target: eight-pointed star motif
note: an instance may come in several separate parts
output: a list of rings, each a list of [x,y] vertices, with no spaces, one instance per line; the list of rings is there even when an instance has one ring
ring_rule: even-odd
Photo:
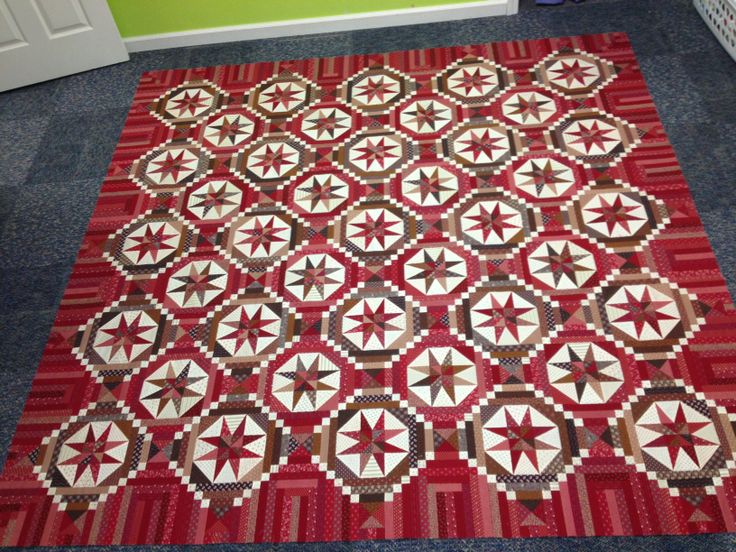
[[[129,260],[136,265],[151,265],[158,264],[174,256],[177,250],[182,233],[170,223],[165,221],[155,221],[146,223],[133,229],[126,235],[122,245],[122,251]]]
[[[301,301],[325,301],[344,285],[346,272],[344,264],[333,256],[325,253],[310,254],[300,258],[286,269],[285,280],[285,287]]]
[[[177,359],[166,361],[147,377],[143,383],[140,395],[140,401],[149,413],[157,419],[178,419],[185,415],[195,406],[202,401],[206,393],[209,379],[207,372],[196,362],[191,359]]]
[[[280,338],[283,322],[281,317],[272,305],[260,303],[251,303],[243,305],[239,305],[221,319],[216,330],[216,341],[226,352],[230,357],[250,357],[258,355]]]
[[[187,202],[187,208],[198,220],[216,220],[223,219],[237,212],[241,204],[243,193],[237,186],[228,180],[213,180],[200,184],[190,195]]]
[[[258,215],[249,215],[236,221],[234,225],[235,229],[232,246],[247,258],[258,259],[266,259],[284,254],[288,250],[292,234],[292,226],[287,221],[276,215],[270,214],[262,214]]]
[[[608,238],[624,238],[633,236],[649,222],[649,216],[647,210],[641,198],[632,194],[617,192],[598,193],[582,206],[582,214],[584,225]]]
[[[681,317],[679,309],[674,299],[653,286],[645,284],[622,285],[605,303],[605,310],[609,323],[618,330],[639,341],[652,341],[665,339],[681,323]]]
[[[285,114],[295,109],[300,105],[305,102],[307,95],[307,89],[306,85],[300,82],[292,81],[276,82],[267,86],[260,91],[258,95],[258,104],[267,112],[278,114]]]
[[[313,110],[304,115],[301,125],[301,131],[315,141],[330,141],[335,140],[346,134],[351,130],[352,124],[352,116],[341,108],[331,107],[326,107]]]
[[[405,423],[389,411],[377,408],[360,410],[338,429],[336,437],[336,457],[359,478],[384,478],[390,473],[410,454],[410,433]]]
[[[367,297],[360,300],[343,314],[341,322],[343,336],[355,345],[359,350],[368,351],[374,351],[390,349],[394,344],[406,331],[408,318],[405,308],[393,300],[383,297]]]
[[[667,469],[676,472],[700,471],[720,448],[720,438],[712,419],[703,412],[702,404],[689,403],[675,400],[654,402],[636,421],[635,430],[642,451],[661,464]]]
[[[472,66],[464,66],[452,72],[448,77],[449,90],[459,96],[469,99],[481,98],[493,92],[499,84],[498,77],[496,73],[488,67],[481,65],[476,65]]]
[[[382,208],[359,209],[350,217],[347,226],[347,238],[351,243],[364,252],[374,252],[378,253],[387,251],[403,239],[404,233],[404,222],[402,218],[392,211]]]
[[[195,118],[210,109],[216,97],[204,88],[186,88],[175,95],[171,95],[166,102],[165,109],[174,119]]]
[[[612,124],[603,120],[597,119],[584,119],[575,121],[564,130],[562,134],[565,142],[568,146],[580,155],[592,156],[599,155],[606,155],[610,153],[618,146],[622,144],[621,134],[618,128]]]
[[[472,128],[463,132],[454,139],[454,146],[456,155],[465,163],[472,165],[484,165],[497,162],[501,157],[509,152],[511,145],[508,135],[498,127],[485,127]]]
[[[123,466],[130,444],[129,439],[116,423],[112,421],[95,421],[85,424],[64,441],[60,449],[56,464],[57,469],[72,488],[84,488],[97,487],[105,484],[106,480],[117,470]]]
[[[330,173],[312,174],[294,188],[294,203],[309,214],[324,214],[333,211],[348,200],[351,186],[340,176]]]
[[[253,121],[244,115],[236,113],[229,113],[221,116],[206,125],[203,136],[205,142],[211,146],[223,148],[229,148],[238,146],[249,140],[253,135],[255,128]]]
[[[287,142],[268,142],[257,147],[250,152],[246,160],[246,168],[261,179],[271,179],[282,178],[300,163],[300,152],[291,144]]]
[[[364,107],[375,107],[382,106],[397,99],[401,94],[401,82],[396,78],[383,74],[369,75],[359,80],[353,87],[353,95],[352,100],[356,105]]]
[[[189,308],[206,306],[223,293],[227,285],[228,279],[227,269],[217,262],[212,260],[200,260],[191,262],[181,268],[170,277],[166,292],[168,297],[179,307]]]
[[[546,369],[550,384],[556,389],[576,403],[581,404],[604,404],[623,386],[625,378],[620,360],[599,344],[589,343],[573,343],[565,344],[546,361]]]
[[[573,90],[588,87],[593,83],[601,76],[598,68],[592,63],[579,58],[563,58],[557,60],[546,69],[547,75],[551,82],[558,87],[569,90]]]
[[[483,200],[475,203],[460,216],[460,224],[462,233],[473,242],[485,245],[494,246],[506,244],[523,229],[523,219],[520,211],[505,202],[497,200]]]
[[[444,295],[452,292],[467,279],[467,264],[464,258],[446,247],[426,247],[416,252],[406,260],[403,268],[404,278],[406,282],[426,295]]]
[[[434,407],[455,407],[464,401],[477,387],[477,376],[475,362],[453,347],[429,347],[421,352],[407,367],[407,381],[409,390],[425,404]]]
[[[130,363],[137,360],[154,345],[159,328],[159,324],[153,319],[149,313],[143,310],[129,310],[117,314],[101,325],[95,335],[93,348],[105,364]]]
[[[436,165],[417,167],[401,179],[401,191],[403,197],[422,207],[433,207],[443,205],[458,193],[459,187],[459,180],[457,176],[443,167]]]
[[[556,103],[551,97],[536,91],[516,92],[503,102],[502,107],[502,111],[505,116],[512,121],[518,124],[525,125],[533,125],[544,123],[553,117],[557,111]]]
[[[483,446],[487,455],[509,473],[515,475],[535,475],[544,473],[560,453],[562,446],[561,436],[558,426],[533,406],[522,404],[500,406],[483,426]]]
[[[564,195],[571,189],[575,182],[575,177],[571,168],[557,160],[549,158],[527,159],[513,174],[514,184],[520,189],[535,197],[542,199],[556,198]]]
[[[245,414],[222,415],[197,436],[193,463],[211,483],[220,484],[251,482],[260,478],[268,437],[267,432],[251,415]]]
[[[437,132],[443,129],[452,123],[452,113],[450,108],[438,101],[429,99],[430,100],[415,100],[401,110],[399,118],[402,126],[418,134],[428,134]]]
[[[589,251],[569,240],[549,240],[542,243],[528,255],[527,262],[530,274],[536,279],[552,288],[560,290],[569,290],[581,288],[598,271],[594,255]]]
[[[175,147],[161,151],[152,157],[148,162],[145,169],[145,178],[155,186],[173,186],[178,185],[197,172],[200,162],[200,157],[191,149],[184,147]]]
[[[296,353],[274,372],[272,386],[272,394],[277,399],[291,412],[313,412],[321,410],[329,400],[336,396],[339,391],[341,379],[341,369],[323,354],[314,352]]]
[[[368,173],[375,172],[380,172],[392,168],[399,162],[402,157],[402,145],[399,139],[392,135],[390,136],[378,136],[374,137],[368,136],[357,141],[349,150],[348,156],[350,161],[360,170]]]
[[[470,318],[473,330],[492,344],[498,346],[525,344],[541,327],[538,308],[531,300],[513,291],[491,291],[482,296],[471,308]]]

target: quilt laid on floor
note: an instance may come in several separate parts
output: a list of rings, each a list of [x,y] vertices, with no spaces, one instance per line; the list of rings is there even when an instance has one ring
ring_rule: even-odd
[[[736,312],[626,35],[610,34],[316,59],[144,73],[8,455],[0,486],[0,545],[321,541],[365,539],[679,534],[736,530]]]

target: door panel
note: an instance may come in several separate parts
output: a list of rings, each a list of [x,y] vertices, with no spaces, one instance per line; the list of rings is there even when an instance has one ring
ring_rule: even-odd
[[[78,0],[69,0],[60,2],[57,0],[31,0],[32,4],[35,8],[46,29],[48,36],[51,38],[72,32],[77,32],[92,29],[83,8]]]
[[[127,60],[128,55],[105,0],[0,0],[0,91],[62,76]]]
[[[7,5],[7,0],[0,0],[0,52],[21,46],[27,44],[23,35],[12,13]]]

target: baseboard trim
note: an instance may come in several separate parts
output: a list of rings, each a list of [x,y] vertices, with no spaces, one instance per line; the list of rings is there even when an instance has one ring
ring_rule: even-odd
[[[458,4],[371,12],[336,16],[303,19],[193,30],[132,37],[123,40],[129,52],[133,52],[238,41],[346,31],[427,23],[483,17],[515,14],[518,10],[518,0],[485,0]]]

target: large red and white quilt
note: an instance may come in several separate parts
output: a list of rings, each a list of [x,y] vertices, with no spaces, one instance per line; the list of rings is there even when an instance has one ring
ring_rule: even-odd
[[[610,34],[329,58],[144,73],[9,453],[0,485],[0,542],[6,545],[358,540],[363,539],[677,534],[735,530],[736,312],[626,35]]]

